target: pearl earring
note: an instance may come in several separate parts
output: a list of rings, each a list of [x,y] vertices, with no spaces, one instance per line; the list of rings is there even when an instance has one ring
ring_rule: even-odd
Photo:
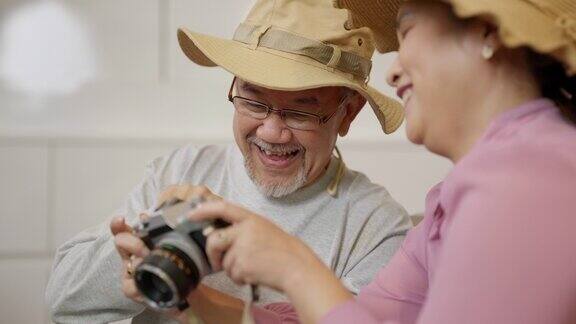
[[[492,46],[486,45],[484,45],[482,51],[482,56],[485,60],[489,60],[493,57],[494,53],[494,48],[493,50]]]

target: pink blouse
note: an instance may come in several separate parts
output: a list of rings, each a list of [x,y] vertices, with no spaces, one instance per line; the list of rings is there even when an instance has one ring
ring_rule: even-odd
[[[458,162],[443,182],[432,189],[427,196],[424,220],[409,233],[401,248],[386,267],[381,270],[373,281],[360,292],[356,299],[341,305],[326,314],[321,323],[380,323],[393,324],[418,323],[451,324],[474,323],[520,323],[524,324],[557,323],[576,323],[576,195],[576,126],[564,120],[552,101],[539,99],[504,113],[495,120],[467,156]],[[297,320],[289,304],[275,304],[254,312],[258,323],[293,323]]]

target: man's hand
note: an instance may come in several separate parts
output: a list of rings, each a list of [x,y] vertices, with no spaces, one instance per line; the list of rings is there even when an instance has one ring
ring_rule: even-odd
[[[126,223],[124,218],[120,217],[115,217],[110,224],[110,228],[113,235],[116,248],[122,259],[123,266],[122,275],[122,289],[124,294],[128,297],[138,302],[142,302],[142,297],[138,291],[132,276],[134,270],[150,252],[142,240],[133,234],[133,229]],[[207,200],[217,200],[222,199],[218,196],[214,195],[206,186],[177,185],[179,186],[171,186],[161,193],[158,200],[158,206],[175,199],[184,200],[188,200],[200,196]],[[140,216],[140,221],[146,220],[149,216],[143,212]]]
[[[125,296],[139,303],[143,302],[142,296],[136,286],[133,276],[134,270],[150,252],[142,240],[133,234],[133,229],[125,221],[124,217],[115,217],[110,224],[110,229],[114,237],[114,244],[122,260],[123,265],[121,278],[122,282],[121,287]],[[157,205],[160,206],[165,203],[177,199],[186,201],[199,196],[208,201],[219,200],[222,198],[212,193],[206,186],[178,185],[168,187],[159,197]],[[167,314],[183,323],[188,323],[188,316],[175,308],[168,311]],[[140,214],[140,221],[143,221],[149,217],[146,213]]]
[[[125,221],[124,217],[116,217],[111,221],[110,226],[111,231],[114,237],[114,244],[122,260],[123,267],[122,270],[122,291],[127,297],[137,302],[142,302],[142,298],[136,287],[133,277],[133,272],[135,268],[150,251],[146,246],[142,240],[133,234],[133,230]],[[145,214],[141,214],[140,218],[143,220],[146,216]]]
[[[160,195],[158,201],[158,206],[162,206],[164,204],[172,201],[177,199],[179,200],[188,201],[196,197],[201,197],[208,201],[212,201],[221,200],[222,198],[217,195],[213,193],[205,186],[183,185],[174,185],[166,188]]]

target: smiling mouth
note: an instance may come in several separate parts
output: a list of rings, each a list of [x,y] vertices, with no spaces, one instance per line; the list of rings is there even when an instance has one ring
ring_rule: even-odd
[[[299,152],[301,150],[297,149],[292,151],[273,151],[265,149],[255,144],[255,145],[259,150],[260,152],[264,154],[268,157],[276,159],[285,159],[290,158],[296,156]]]
[[[405,106],[411,97],[412,95],[413,89],[413,85],[411,84],[405,84],[405,85],[398,87],[396,94],[403,102],[404,106]]]
[[[405,84],[405,85],[398,87],[396,93],[399,98],[403,98],[404,95],[407,91],[412,89],[413,85],[411,84]]]
[[[402,100],[405,107],[406,105],[412,96],[412,88],[410,88],[403,92]]]
[[[275,169],[284,169],[289,167],[300,155],[304,151],[300,148],[289,148],[279,147],[278,149],[274,149],[263,147],[253,142],[252,145],[256,148],[256,152],[258,156],[260,161],[264,166]]]

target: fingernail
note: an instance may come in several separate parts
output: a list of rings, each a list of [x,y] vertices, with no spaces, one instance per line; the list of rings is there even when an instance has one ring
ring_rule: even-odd
[[[214,232],[215,228],[213,226],[209,226],[205,228],[204,228],[202,232],[204,236],[208,236],[209,235],[213,232]]]

